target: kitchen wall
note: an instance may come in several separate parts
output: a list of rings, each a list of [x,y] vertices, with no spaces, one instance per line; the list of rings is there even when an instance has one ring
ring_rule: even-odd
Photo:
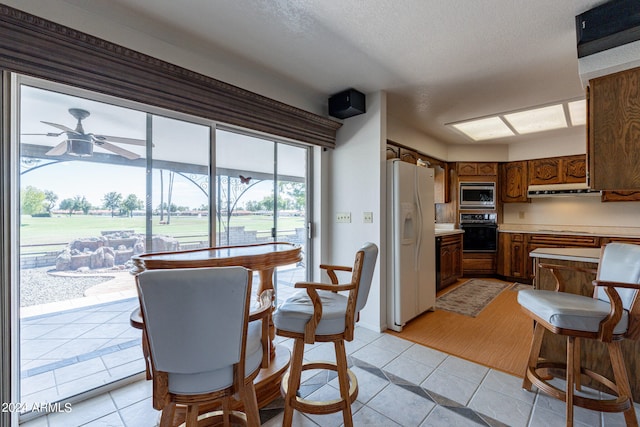
[[[551,132],[546,132],[532,136],[521,142],[513,143],[509,144],[508,156],[507,161],[514,161],[548,157],[564,156],[582,154],[586,153],[586,126],[578,126],[576,127],[562,131],[560,136]]]
[[[434,158],[447,161],[449,155],[447,145],[429,136],[422,132],[412,128],[405,123],[401,118],[389,114],[387,117],[387,136],[389,140],[411,147],[418,151],[429,155]]]
[[[323,254],[322,261],[342,265],[352,265],[355,253],[362,244],[369,241],[378,245],[380,251],[369,297],[367,304],[360,314],[360,325],[377,331],[386,329],[386,236],[386,172],[387,106],[386,93],[379,92],[366,95],[366,113],[346,119],[338,132],[335,150],[330,150],[326,153],[332,157],[332,169],[328,171],[329,205],[323,206],[324,216],[329,219],[323,224],[330,229],[331,238],[327,252]],[[351,212],[351,223],[335,223],[336,212]],[[363,212],[373,212],[373,223],[363,223]]]
[[[640,227],[640,202],[611,202],[601,203],[599,197],[590,196],[540,198],[532,199],[532,203],[512,203],[504,204],[503,215],[503,223],[508,224],[541,225],[591,226],[616,227]]]

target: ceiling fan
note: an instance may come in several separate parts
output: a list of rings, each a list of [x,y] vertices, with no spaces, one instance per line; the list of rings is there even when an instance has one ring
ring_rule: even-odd
[[[77,120],[76,130],[72,129],[64,125],[44,121],[40,121],[43,123],[63,131],[58,133],[51,132],[44,135],[56,137],[66,133],[66,139],[45,153],[47,156],[57,156],[66,154],[83,157],[93,156],[93,149],[95,145],[131,160],[140,158],[139,155],[111,143],[115,143],[128,144],[142,146],[146,146],[146,141],[138,139],[85,133],[81,121],[91,115],[89,111],[78,108],[71,108],[67,111]]]

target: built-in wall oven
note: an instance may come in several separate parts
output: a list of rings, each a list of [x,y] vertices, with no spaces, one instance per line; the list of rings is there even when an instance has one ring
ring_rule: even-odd
[[[497,231],[498,227],[497,222],[497,213],[460,213],[460,228],[464,230],[463,239],[463,252],[497,252]]]
[[[482,209],[491,210],[495,210],[496,206],[496,184],[493,182],[460,182],[459,186],[460,192],[460,196],[459,201],[461,210],[477,210]]]

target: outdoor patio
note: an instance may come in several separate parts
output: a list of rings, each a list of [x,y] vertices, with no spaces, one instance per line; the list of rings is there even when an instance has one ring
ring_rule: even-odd
[[[21,402],[30,406],[34,403],[59,401],[100,386],[144,372],[145,367],[142,355],[140,331],[130,326],[129,321],[130,314],[139,305],[132,275],[122,271],[113,279],[88,290],[86,297],[29,307],[21,308]],[[304,280],[304,268],[288,266],[277,269],[278,300],[286,299],[294,290],[292,285],[297,281]],[[258,280],[257,273],[254,277],[254,287]]]

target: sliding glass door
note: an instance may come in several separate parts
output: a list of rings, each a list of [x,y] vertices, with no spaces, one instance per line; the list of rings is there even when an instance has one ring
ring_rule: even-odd
[[[304,259],[300,264],[278,268],[274,281],[278,301],[288,295],[294,283],[306,279],[306,264],[309,256],[307,224],[311,221],[307,213],[308,198],[307,171],[309,151],[307,147],[289,144],[233,131],[217,129],[216,134],[216,225],[216,245],[254,244],[275,241],[291,242],[302,246]]]
[[[306,146],[227,129],[217,129],[214,123],[70,87],[20,76],[14,77],[15,133],[20,165],[13,177],[17,189],[11,197],[17,201],[13,222],[18,236],[12,307],[18,312],[19,343],[14,365],[20,377],[17,398],[27,409],[40,402],[73,402],[112,384],[143,377],[144,366],[139,331],[130,326],[129,317],[138,304],[131,268],[133,256],[145,252],[188,250],[215,245],[241,245],[284,240],[303,246],[304,259],[299,264],[279,267],[274,282],[278,299],[285,298],[295,282],[307,278],[306,265],[310,264],[308,168],[310,149]],[[22,420],[38,415],[25,413]]]
[[[40,402],[59,402],[77,399],[84,393],[111,383],[134,377],[144,370],[139,331],[129,325],[129,316],[138,304],[133,275],[129,274],[132,256],[145,252],[189,249],[210,246],[211,229],[209,176],[213,125],[158,112],[71,88],[29,79],[20,79],[18,84],[20,173],[19,249],[20,273],[18,281],[20,343],[19,348],[20,400],[27,409]]]

